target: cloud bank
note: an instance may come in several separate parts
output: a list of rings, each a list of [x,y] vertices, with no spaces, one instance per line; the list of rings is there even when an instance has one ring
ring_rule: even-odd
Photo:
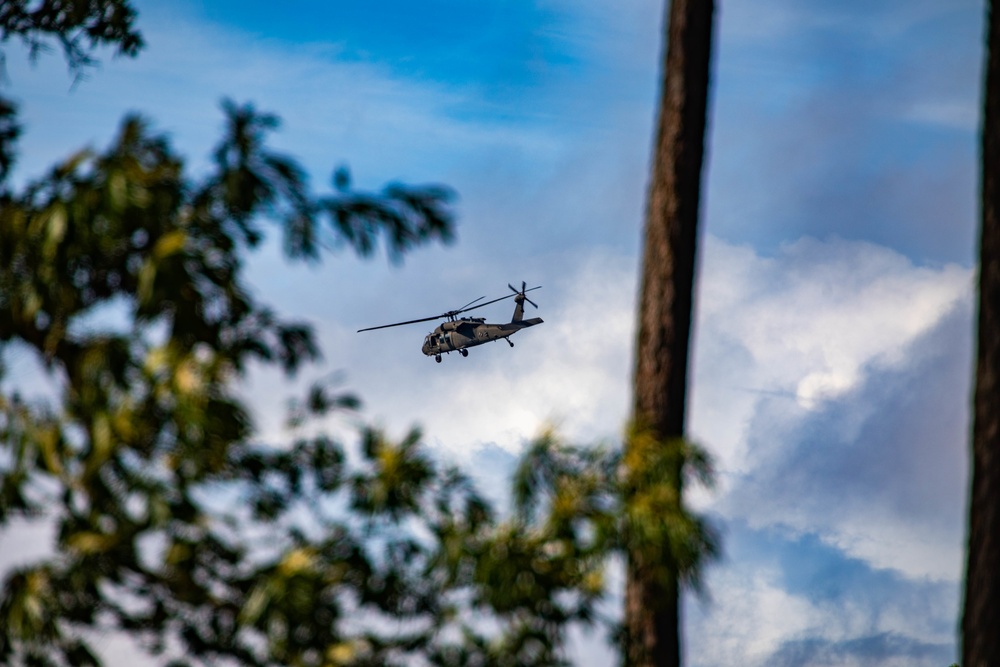
[[[954,265],[919,265],[890,249],[865,242],[804,238],[768,256],[708,235],[703,245],[689,411],[690,432],[714,454],[720,474],[719,488],[693,498],[724,529],[726,558],[706,576],[712,603],[689,603],[688,646],[693,665],[761,664],[869,665],[886,656],[885,664],[936,665],[953,650],[961,565],[966,467],[965,430],[971,361],[971,270]],[[514,350],[504,345],[475,348],[466,360],[452,354],[441,366],[417,352],[423,331],[396,330],[375,341],[319,312],[325,345],[346,360],[349,383],[366,401],[365,415],[398,434],[411,424],[421,424],[434,448],[461,461],[499,497],[514,457],[529,436],[551,422],[577,443],[616,440],[627,417],[637,269],[633,259],[607,250],[548,256],[537,297],[545,324],[517,335]],[[385,290],[401,318],[432,298],[400,278]],[[482,312],[492,320],[506,320],[509,310],[499,304]],[[443,268],[445,283],[462,283],[462,270]],[[486,262],[476,268],[485,275],[502,274],[502,267]]]

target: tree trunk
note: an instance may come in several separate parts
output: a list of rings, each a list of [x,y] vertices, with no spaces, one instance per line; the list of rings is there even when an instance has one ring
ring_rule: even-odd
[[[684,435],[685,398],[700,192],[706,120],[713,8],[714,0],[672,0],[667,15],[667,42],[652,177],[648,196],[634,382],[634,421],[647,427],[662,441]],[[672,563],[640,563],[633,553],[628,559],[625,598],[626,662],[633,667],[680,665],[679,619],[679,588],[676,576],[667,584],[653,573],[664,568],[677,572]],[[679,468],[674,479],[680,492],[681,476]]]
[[[963,667],[989,667],[1000,665],[1000,216],[1000,89],[1000,17],[991,1],[988,18],[988,50],[982,135],[981,229],[980,252],[978,341],[972,439],[972,477],[969,516],[968,558],[963,623]]]

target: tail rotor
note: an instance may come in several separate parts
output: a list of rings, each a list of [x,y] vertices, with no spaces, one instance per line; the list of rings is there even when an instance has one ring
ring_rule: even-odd
[[[514,294],[515,308],[511,323],[518,323],[522,321],[524,312],[523,303],[526,301],[537,309],[539,307],[526,296],[526,292],[540,288],[540,286],[531,288],[526,288],[526,282],[522,281],[522,286],[520,290],[517,289],[512,285],[508,283],[508,286]],[[505,298],[510,298],[510,294]]]
[[[522,288],[518,290],[508,282],[508,286],[515,295],[515,301],[521,302],[526,301],[537,309],[539,307],[535,303],[528,298],[525,293],[539,288],[542,286],[537,286],[526,290],[526,282],[522,280]]]

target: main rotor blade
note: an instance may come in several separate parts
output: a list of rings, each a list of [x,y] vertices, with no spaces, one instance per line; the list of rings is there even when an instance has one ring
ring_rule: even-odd
[[[482,307],[505,299],[513,297],[517,295],[512,294],[506,296],[495,299],[467,308],[458,311],[454,311],[453,314],[457,314]]]
[[[467,309],[473,304],[482,299],[486,298],[486,294],[472,301],[453,312],[458,313],[462,312]]]
[[[517,296],[524,293],[515,291],[515,293],[501,297],[458,311],[454,311],[454,314],[456,314],[481,307],[503,300]],[[539,289],[543,286],[535,286],[537,287],[530,288],[524,291],[530,291]]]
[[[440,315],[413,320],[367,328],[358,330],[357,332],[361,332],[373,330],[393,327],[416,323],[441,319],[447,317],[447,314]]]
[[[524,294],[524,292],[536,290],[541,288],[541,285],[518,292],[509,295],[474,305],[471,306],[485,297],[485,296],[477,298],[462,308],[457,310],[449,311],[439,315],[379,326],[366,328],[356,331],[361,332],[394,327],[429,321],[449,318],[464,312],[475,309],[509,298]],[[527,301],[537,308],[537,304],[524,297]],[[509,287],[514,288],[508,284]]]

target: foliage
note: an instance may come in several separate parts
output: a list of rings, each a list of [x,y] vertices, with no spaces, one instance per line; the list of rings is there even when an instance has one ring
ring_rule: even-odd
[[[42,2],[27,0],[6,0],[0,8],[0,42],[6,42],[12,37],[18,37],[28,49],[32,59],[50,48],[48,42],[53,41],[58,43],[71,70],[77,76],[81,75],[85,68],[97,64],[92,52],[99,47],[113,47],[116,54],[134,57],[144,45],[143,37],[135,28],[136,12],[127,0],[53,0]]]
[[[521,521],[538,521],[539,511],[548,512],[543,523],[546,533],[564,539],[576,559],[600,561],[616,554],[640,562],[654,580],[679,581],[701,592],[701,574],[705,564],[718,556],[719,537],[712,525],[685,506],[681,490],[685,480],[692,479],[710,487],[714,479],[710,458],[698,445],[679,438],[664,442],[654,438],[649,429],[633,424],[622,449],[567,446],[550,433],[536,440],[520,461],[513,483],[514,503]]]
[[[4,44],[15,37],[28,49],[29,57],[34,61],[41,53],[51,50],[50,41],[58,44],[71,71],[76,79],[83,78],[87,68],[98,64],[92,52],[102,47],[113,48],[115,54],[134,58],[144,45],[143,37],[135,27],[136,12],[127,0],[46,0],[42,2],[27,0],[5,0],[0,5],[0,44]],[[7,176],[15,160],[14,143],[22,130],[16,119],[16,103],[0,94],[0,183]],[[0,83],[7,77],[4,68],[7,55],[0,49]]]
[[[277,363],[290,372],[318,354],[308,325],[283,321],[254,298],[241,273],[243,254],[261,238],[257,220],[288,210],[298,224],[286,226],[286,239],[314,233],[326,200],[312,197],[295,162],[267,151],[263,133],[276,119],[227,103],[228,134],[216,152],[216,171],[201,182],[191,181],[165,138],[154,135],[140,118],[127,118],[111,147],[103,153],[79,152],[19,193],[3,192],[0,210],[0,344],[32,347],[58,386],[58,409],[26,402],[16,394],[0,396],[1,523],[22,515],[56,522],[59,554],[56,559],[8,574],[1,606],[0,662],[60,659],[74,665],[89,651],[74,626],[118,628],[150,637],[155,649],[171,631],[197,656],[228,655],[263,665],[239,635],[243,626],[261,629],[267,615],[238,613],[252,592],[249,583],[265,576],[257,554],[205,498],[224,493],[251,494],[251,523],[285,525],[280,565],[289,554],[303,554],[303,538],[288,523],[287,512],[305,501],[306,486],[328,493],[340,487],[341,449],[324,439],[305,442],[280,455],[259,453],[251,446],[252,420],[233,387],[250,362]],[[388,226],[390,247],[400,253],[417,240],[445,236],[452,226],[442,191],[427,195],[438,209],[410,214],[425,226],[417,230],[405,219],[369,221],[361,212],[359,226]],[[358,552],[360,540],[337,528],[314,548],[318,557]],[[372,199],[385,211],[408,210],[409,204],[390,195]],[[389,512],[395,522],[417,506],[397,507],[372,506],[373,516]],[[345,404],[342,398],[323,401],[313,395],[307,407],[314,412]],[[428,479],[419,478],[409,496],[421,495]],[[355,596],[363,603],[374,596],[368,588]],[[274,650],[272,656],[290,655],[291,649]],[[396,187],[411,194],[421,189]]]

